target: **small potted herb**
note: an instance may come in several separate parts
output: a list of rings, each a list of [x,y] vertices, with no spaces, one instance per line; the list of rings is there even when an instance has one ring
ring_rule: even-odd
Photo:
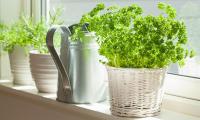
[[[160,111],[163,94],[163,85],[167,67],[172,63],[177,63],[181,66],[184,65],[184,61],[188,56],[192,57],[194,53],[188,46],[187,42],[188,40],[186,27],[184,21],[176,19],[176,10],[171,5],[159,2],[158,7],[163,13],[157,16],[149,15],[143,15],[143,11],[141,7],[135,4],[125,7],[112,6],[108,8],[105,8],[104,4],[98,4],[90,13],[83,15],[83,16],[80,22],[80,26],[86,23],[89,23],[88,30],[95,33],[99,37],[98,42],[100,46],[99,53],[104,56],[107,60],[101,61],[106,64],[108,73],[111,110],[112,114],[120,116],[132,117],[134,116],[139,117],[143,117],[157,115]],[[81,38],[83,33],[78,27],[74,34],[74,38]]]
[[[21,16],[19,20],[10,26],[6,28],[6,29],[3,35],[4,39],[1,42],[3,47],[2,48],[9,53],[10,62],[11,70],[13,78],[13,82],[16,84],[24,85],[28,85],[33,84],[32,77],[30,71],[29,59],[28,52],[30,48],[31,44],[32,36],[29,35],[26,30],[27,28],[27,24],[29,24],[32,22],[30,18],[22,16]]]
[[[49,13],[50,15],[50,21],[48,22],[42,19],[42,20],[36,23],[31,27],[29,29],[29,33],[32,34],[33,38],[32,40],[34,50],[32,51],[30,51],[30,63],[32,76],[35,82],[37,88],[39,92],[51,93],[55,93],[57,90],[57,84],[58,72],[56,67],[51,56],[50,55],[47,47],[46,46],[46,41],[45,43],[46,38],[46,34],[48,30],[49,27],[56,24],[61,24],[64,22],[60,20],[59,19],[60,14],[61,16],[62,10],[59,8],[54,11],[55,13],[53,14]],[[58,45],[60,45],[58,36],[56,36],[55,46],[58,48]]]

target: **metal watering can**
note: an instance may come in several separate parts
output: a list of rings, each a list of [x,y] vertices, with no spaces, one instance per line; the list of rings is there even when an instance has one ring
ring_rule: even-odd
[[[53,43],[53,39],[54,33],[58,27],[54,27],[53,27],[48,31],[46,39],[47,46],[52,57],[56,65],[59,72],[58,83],[57,100],[62,102],[73,103],[93,103],[102,101],[106,99],[106,91],[105,80],[107,79],[105,67],[99,62],[99,58],[101,57],[98,53],[98,43],[97,45],[96,40],[97,38],[93,34],[89,32],[85,32],[85,36],[84,38],[88,42],[80,42],[82,41],[73,42],[69,40],[69,36],[70,36],[73,30],[73,25],[69,27],[61,26],[59,27],[62,31],[61,36],[62,40],[61,41],[60,58],[58,55],[54,47]]]

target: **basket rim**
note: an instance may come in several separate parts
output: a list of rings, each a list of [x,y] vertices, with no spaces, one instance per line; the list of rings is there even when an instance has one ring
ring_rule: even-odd
[[[119,67],[115,67],[107,65],[106,66],[105,64],[106,68],[116,70],[132,70],[145,71],[153,71],[162,70],[166,70],[167,68],[168,67],[158,68],[127,68]]]

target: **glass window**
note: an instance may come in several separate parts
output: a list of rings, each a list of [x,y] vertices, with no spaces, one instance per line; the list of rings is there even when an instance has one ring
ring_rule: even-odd
[[[184,20],[186,24],[188,31],[188,35],[190,44],[194,49],[196,53],[196,57],[195,57],[191,59],[187,59],[186,65],[184,67],[180,68],[176,63],[171,65],[169,68],[168,72],[170,73],[182,75],[187,76],[191,76],[200,78],[200,39],[199,41],[200,35],[200,1],[198,0],[175,0],[171,1],[167,0],[97,0],[99,1],[91,0],[50,0],[50,8],[51,10],[56,7],[63,7],[64,9],[63,16],[62,16],[64,20],[66,25],[70,25],[78,22],[83,14],[91,10],[97,3],[102,2],[109,6],[110,5],[118,5],[122,6],[129,5],[133,3],[137,3],[138,4],[144,8],[146,14],[151,14],[153,13],[154,15],[159,14],[159,13],[156,6],[159,1],[170,3],[171,5],[177,9],[177,13],[178,17]]]

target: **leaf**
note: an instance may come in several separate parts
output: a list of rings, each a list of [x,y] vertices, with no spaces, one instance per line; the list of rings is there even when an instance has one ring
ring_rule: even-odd
[[[157,5],[159,9],[164,10],[166,7],[165,3],[161,2],[160,1]]]
[[[190,53],[190,58],[194,57],[196,54],[194,50],[191,50]]]

